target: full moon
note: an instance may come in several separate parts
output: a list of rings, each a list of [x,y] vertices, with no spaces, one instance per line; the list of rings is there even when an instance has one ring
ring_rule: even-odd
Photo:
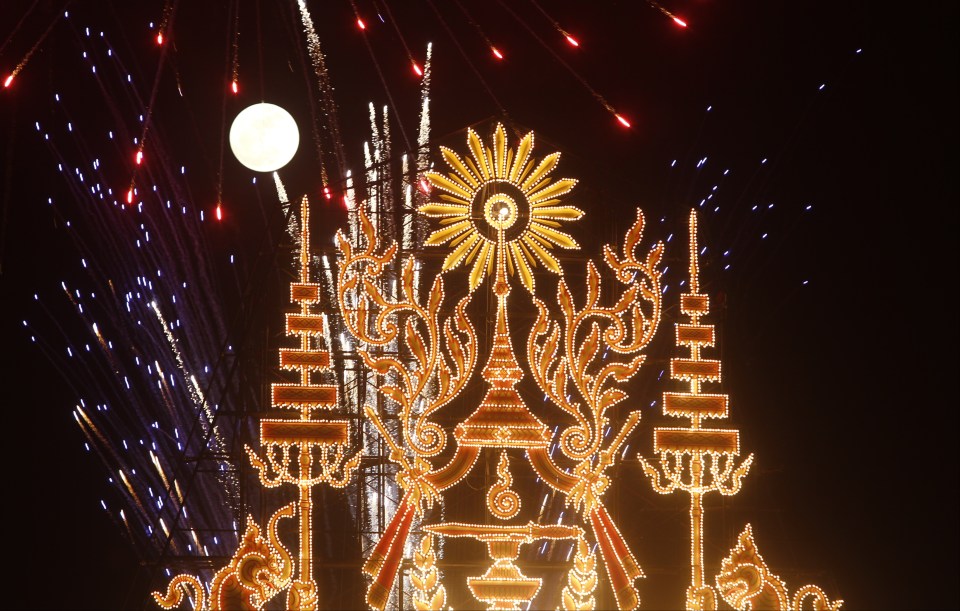
[[[297,125],[292,116],[281,107],[268,103],[259,103],[248,107],[239,113],[231,125],[229,139],[231,149],[240,163],[252,170],[260,172],[270,172],[280,169],[292,159],[298,148],[299,142],[299,133]]]

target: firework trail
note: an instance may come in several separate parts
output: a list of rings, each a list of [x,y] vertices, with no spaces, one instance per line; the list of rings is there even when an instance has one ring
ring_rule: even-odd
[[[173,161],[177,156],[163,129],[153,129],[150,156],[132,162],[130,152],[142,146],[142,127],[155,80],[132,80],[124,62],[128,55],[114,47],[109,36],[69,20],[90,91],[100,97],[109,117],[103,125],[71,112],[78,100],[69,93],[55,94],[52,115],[34,125],[64,180],[68,198],[50,198],[50,209],[68,225],[82,274],[69,274],[59,291],[66,299],[37,294],[41,322],[26,324],[37,344],[77,391],[78,401],[73,415],[88,450],[104,461],[107,487],[101,505],[147,562],[180,557],[229,555],[236,546],[236,529],[247,509],[241,501],[238,466],[229,453],[250,425],[220,412],[223,406],[256,405],[257,389],[242,385],[234,373],[237,358],[223,283],[233,270],[211,251],[206,233],[216,221],[213,214],[196,204],[186,168]],[[353,221],[360,206],[380,219],[383,228],[412,246],[417,234],[413,220],[417,184],[428,163],[430,56],[428,47],[420,96],[419,149],[399,156],[392,149],[390,116],[371,113],[371,137],[361,185],[354,186],[349,170],[343,196]],[[373,532],[383,529],[381,507],[389,514],[399,495],[390,477],[386,498],[376,499],[358,483],[354,492],[369,497],[354,506],[355,516]],[[343,367],[337,372],[345,409],[355,409],[362,396],[373,396],[372,382],[361,368]],[[297,221],[279,173],[273,175],[276,197],[285,215],[296,258],[301,247]],[[324,334],[325,344],[335,351],[355,353],[339,317],[329,315]],[[335,273],[328,255],[316,255],[313,267],[332,299]],[[368,456],[379,452],[373,429],[363,432]],[[116,188],[135,170],[136,186]],[[82,332],[57,320],[82,320]]]
[[[4,88],[9,88],[18,74],[22,71],[36,51],[43,43],[51,32],[61,19],[69,16],[69,11],[63,10],[56,13],[53,19],[12,71],[5,77],[2,84]],[[32,6],[30,10],[23,16],[13,31],[3,45],[5,47],[12,40],[13,36],[23,23],[33,8]]]
[[[17,22],[2,44],[0,44],[0,54],[14,38],[30,15],[40,2],[40,0],[34,0],[30,7],[26,10]]]
[[[238,424],[217,414],[224,405],[250,404],[257,394],[242,387],[230,373],[234,357],[224,321],[230,316],[221,306],[223,290],[204,236],[204,226],[213,223],[194,203],[184,168],[173,162],[161,130],[156,130],[149,159],[140,159],[138,184],[128,205],[118,182],[131,171],[129,151],[138,148],[137,127],[146,113],[139,83],[131,78],[109,36],[68,20],[87,80],[84,95],[53,94],[53,112],[35,125],[36,134],[47,146],[70,197],[48,199],[52,213],[61,219],[80,258],[59,291],[67,300],[39,291],[35,298],[42,323],[24,322],[36,343],[78,392],[74,417],[85,438],[84,447],[103,461],[108,478],[101,506],[116,521],[144,560],[155,561],[167,546],[171,554],[196,556],[228,554],[236,545],[235,524],[242,512],[238,476],[227,453]],[[93,96],[101,98],[107,121],[72,116],[71,108]],[[193,472],[198,460],[204,467],[201,473]]]
[[[305,0],[297,0],[299,12],[307,42],[307,47],[312,67],[317,78],[322,108],[322,117],[314,117],[313,123],[318,146],[323,184],[328,186],[329,182],[328,172],[323,159],[325,153],[333,156],[340,175],[344,175],[345,167],[344,149],[337,114],[337,107],[333,92],[333,88],[319,38],[315,30],[312,18],[306,6]],[[316,132],[317,125],[322,127],[330,148],[324,151],[323,140]]]

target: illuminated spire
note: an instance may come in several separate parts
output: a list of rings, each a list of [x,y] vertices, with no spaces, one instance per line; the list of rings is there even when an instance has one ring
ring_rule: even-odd
[[[510,286],[507,282],[503,230],[498,231],[498,252],[496,280],[494,290],[497,296],[497,308],[495,334],[489,358],[481,374],[490,387],[478,408],[463,422],[456,427],[456,436],[460,444],[465,446],[510,448],[547,448],[551,438],[549,429],[529,411],[514,386],[523,378],[523,372],[518,363],[511,344],[506,312]]]
[[[667,482],[661,482],[660,472],[641,457],[642,467],[658,492],[665,494],[680,490],[690,494],[691,561],[691,583],[687,590],[686,609],[716,609],[716,591],[705,583],[703,564],[703,519],[702,496],[715,490],[726,496],[737,493],[753,459],[752,454],[735,469],[735,461],[740,451],[739,431],[735,429],[708,429],[701,426],[702,418],[722,419],[728,416],[728,395],[702,393],[702,383],[719,383],[721,379],[721,364],[719,360],[702,359],[700,353],[702,348],[715,346],[715,326],[700,323],[700,318],[709,314],[709,296],[700,292],[696,211],[691,210],[689,218],[689,293],[681,294],[680,311],[689,318],[689,323],[675,323],[675,338],[677,349],[689,349],[689,356],[671,358],[670,379],[688,384],[688,392],[663,392],[663,413],[667,416],[691,419],[689,427],[657,427],[654,431],[654,449],[659,455],[661,469]]]
[[[288,484],[298,488],[298,501],[276,511],[267,527],[269,540],[264,540],[252,519],[248,521],[247,533],[229,565],[220,571],[209,586],[212,608],[223,608],[225,604],[236,605],[229,596],[241,596],[245,607],[260,608],[272,597],[287,589],[286,609],[316,609],[318,604],[317,584],[314,579],[312,488],[323,482],[342,489],[359,465],[360,453],[348,457],[346,450],[349,440],[349,422],[343,418],[316,415],[315,411],[330,412],[338,407],[338,390],[336,385],[313,383],[314,373],[330,370],[330,352],[315,347],[326,326],[325,315],[312,312],[320,299],[320,285],[309,281],[310,252],[309,203],[305,196],[301,202],[300,280],[290,284],[291,301],[299,305],[299,312],[286,314],[286,333],[300,341],[297,348],[280,348],[279,353],[280,368],[298,374],[298,382],[272,384],[271,404],[274,409],[298,411],[298,417],[260,419],[260,444],[263,458],[249,447],[245,449],[264,487],[273,488]],[[180,574],[169,583],[165,596],[154,592],[155,599],[165,610],[178,606],[184,592],[192,590],[192,596],[201,600],[205,588],[194,576]],[[298,553],[295,560],[276,536],[276,521],[295,514],[299,516]],[[240,574],[249,569],[250,575]]]

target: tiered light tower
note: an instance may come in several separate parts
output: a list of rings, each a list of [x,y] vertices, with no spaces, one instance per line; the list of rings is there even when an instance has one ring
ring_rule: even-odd
[[[663,413],[668,416],[691,419],[688,427],[657,427],[654,431],[654,449],[659,455],[659,471],[640,456],[640,461],[655,490],[663,495],[679,490],[690,494],[691,566],[691,581],[686,594],[686,609],[715,609],[717,602],[716,590],[705,583],[703,563],[703,496],[714,491],[727,495],[736,495],[753,459],[752,453],[737,467],[736,460],[740,452],[739,431],[735,429],[703,427],[703,420],[727,418],[729,409],[728,395],[704,392],[704,383],[719,383],[721,379],[721,361],[701,358],[701,349],[715,346],[715,326],[701,323],[701,318],[709,314],[709,296],[700,292],[699,277],[696,211],[691,211],[689,218],[689,293],[681,294],[681,313],[689,318],[689,323],[675,323],[676,346],[689,349],[689,358],[676,357],[671,359],[671,379],[689,384],[688,392],[664,392],[663,397]]]
[[[338,386],[320,382],[316,379],[330,368],[330,353],[317,346],[325,325],[324,316],[311,311],[320,302],[320,285],[309,281],[310,251],[309,204],[305,196],[301,203],[300,281],[291,283],[291,300],[299,306],[299,312],[286,313],[286,333],[299,340],[298,348],[280,348],[280,368],[298,373],[298,382],[273,384],[271,403],[274,409],[298,411],[298,418],[265,418],[260,420],[260,442],[263,459],[250,447],[245,448],[264,488],[275,488],[288,483],[298,489],[298,501],[279,510],[270,520],[269,541],[263,541],[253,521],[249,519],[247,534],[229,566],[219,573],[210,586],[210,609],[259,608],[281,592],[287,590],[285,609],[312,610],[318,607],[318,592],[313,570],[312,539],[312,488],[323,483],[340,488],[347,484],[360,461],[359,453],[348,457],[349,421],[330,413],[338,406]],[[156,599],[165,609],[178,605],[184,592],[198,599],[197,608],[204,608],[203,584],[191,576],[178,576],[169,584],[166,596],[154,593]],[[298,554],[295,563],[276,535],[277,519],[299,513]],[[192,593],[181,588],[189,584]]]
[[[247,448],[252,464],[258,469],[261,484],[269,488],[291,483],[299,489],[299,572],[290,590],[298,594],[288,608],[316,609],[317,593],[313,573],[312,540],[312,488],[322,482],[340,488],[347,484],[360,459],[359,452],[348,458],[346,454],[349,437],[348,422],[345,418],[314,417],[314,411],[329,412],[338,406],[337,386],[315,382],[314,377],[330,368],[330,353],[315,347],[324,331],[325,315],[312,313],[310,308],[320,302],[320,285],[309,280],[310,250],[309,205],[305,196],[301,203],[300,281],[291,284],[291,300],[300,306],[300,312],[286,314],[286,334],[299,339],[300,347],[295,349],[280,349],[280,368],[299,373],[299,382],[291,384],[272,384],[272,404],[273,408],[299,410],[299,419],[261,419],[260,442],[266,458],[265,464],[251,448]],[[296,468],[292,462],[296,454]]]

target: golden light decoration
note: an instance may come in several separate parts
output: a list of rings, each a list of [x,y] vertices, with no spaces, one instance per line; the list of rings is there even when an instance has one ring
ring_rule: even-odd
[[[486,496],[487,508],[494,517],[503,520],[507,520],[516,516],[520,512],[521,502],[519,495],[511,489],[513,482],[513,477],[510,471],[509,462],[506,451],[502,451],[497,466],[497,480],[490,488]]]
[[[501,452],[499,476],[487,493],[487,510],[496,518],[508,521],[520,507],[520,495],[509,489],[511,476],[504,452],[523,452],[537,476],[566,497],[566,502],[594,536],[619,609],[630,609],[640,604],[634,581],[644,574],[601,499],[611,480],[606,473],[617,461],[624,442],[641,418],[638,410],[629,411],[625,419],[611,422],[609,410],[629,397],[621,387],[639,372],[661,316],[660,259],[664,245],[657,243],[644,255],[638,252],[645,224],[640,212],[620,248],[605,247],[603,260],[614,276],[613,305],[600,304],[600,275],[594,262],[587,263],[586,303],[576,304],[559,264],[550,252],[554,247],[579,248],[574,240],[558,229],[561,221],[579,219],[583,212],[560,202],[576,181],[550,178],[560,156],[555,153],[538,162],[530,158],[534,135],[526,135],[514,150],[508,146],[505,128],[497,125],[488,148],[471,129],[467,138],[471,156],[463,160],[449,149],[443,152],[452,173],[428,175],[434,198],[418,210],[441,224],[426,242],[452,248],[428,290],[415,289],[413,257],[399,262],[397,243],[383,244],[362,208],[356,216],[363,246],[354,246],[343,233],[338,234],[339,262],[338,301],[349,333],[365,348],[357,351],[377,379],[382,399],[397,406],[397,432],[387,428],[378,410],[368,404],[363,411],[390,449],[390,459],[400,467],[395,479],[405,495],[362,569],[371,577],[366,600],[373,609],[385,608],[399,571],[404,547],[416,519],[469,473],[484,449]],[[537,316],[527,342],[528,371],[560,413],[557,421],[569,423],[559,436],[561,453],[574,463],[572,469],[553,462],[550,428],[531,411],[517,388],[526,372],[514,354],[509,302],[513,279],[533,293]],[[454,424],[452,437],[433,420],[437,411],[458,398],[479,363],[476,333],[465,309],[488,274],[497,276],[489,285],[497,302],[492,341],[481,377],[487,390],[470,415]],[[558,286],[559,319],[536,294],[532,271],[539,265],[561,276]],[[461,265],[469,268],[469,291],[454,304],[445,304],[445,276]],[[481,584],[478,599],[493,605],[520,603],[525,598],[501,598]],[[480,536],[483,525],[459,524],[456,536]],[[446,464],[435,465],[430,461],[454,442]],[[454,536],[451,527],[432,531],[433,525],[420,525],[439,536]],[[392,347],[399,344],[412,358],[402,362]],[[393,281],[387,270],[400,270],[399,282]],[[535,583],[523,581],[529,595]]]
[[[417,210],[439,223],[425,243],[450,248],[437,275],[422,274],[416,256],[401,257],[398,243],[387,243],[362,206],[355,211],[353,239],[338,231],[336,297],[340,317],[379,396],[358,408],[388,449],[402,497],[362,567],[369,580],[365,601],[372,609],[386,609],[399,580],[409,578],[416,610],[435,610],[449,607],[442,571],[442,538],[468,538],[484,543],[491,562],[484,573],[465,579],[471,595],[492,609],[521,609],[537,602],[543,579],[523,574],[520,547],[540,540],[573,546],[559,603],[564,610],[595,609],[599,592],[610,591],[619,610],[641,605],[636,580],[645,575],[603,499],[616,480],[611,470],[625,456],[627,441],[642,419],[627,390],[644,365],[663,313],[662,241],[641,249],[646,221],[640,210],[620,245],[604,245],[602,261],[586,261],[581,286],[574,286],[552,252],[579,247],[561,228],[562,222],[580,219],[583,211],[562,202],[577,181],[551,178],[560,153],[534,160],[532,132],[511,148],[503,125],[496,125],[488,145],[472,130],[467,130],[467,157],[442,149],[449,173],[426,173],[432,196]],[[338,386],[325,382],[334,357],[319,345],[329,322],[317,310],[322,285],[309,281],[309,208],[303,200],[299,278],[289,292],[299,310],[286,314],[286,333],[300,344],[279,350],[280,367],[299,379],[271,386],[271,407],[290,416],[260,420],[260,451],[246,449],[263,487],[295,486],[300,498],[272,515],[265,538],[251,519],[236,555],[207,587],[193,576],[178,575],[156,599],[166,609],[180,604],[185,596],[209,608],[261,608],[286,589],[286,609],[315,609],[319,598],[313,571],[311,490],[318,484],[345,487],[359,463],[359,454],[349,455],[350,424],[339,412]],[[736,609],[837,610],[842,601],[831,602],[817,586],[804,586],[791,596],[782,581],[765,566],[748,524],[712,582],[705,574],[703,495],[738,493],[754,457],[741,458],[739,430],[704,423],[729,417],[729,397],[716,389],[722,378],[721,362],[702,355],[717,344],[707,293],[700,290],[696,213],[689,216],[689,291],[679,296],[681,320],[672,328],[675,344],[683,353],[670,359],[670,378],[683,387],[663,392],[663,415],[689,422],[652,429],[657,464],[638,457],[656,492],[690,494],[690,582],[684,599],[687,610],[715,610],[723,601]],[[444,512],[429,512],[471,473],[483,451],[497,453],[496,479],[485,487],[484,517],[476,523],[434,521]],[[570,523],[513,522],[520,515],[524,489],[514,487],[512,468],[518,458],[563,499]],[[486,277],[497,310],[486,337],[478,337],[471,301]],[[277,521],[295,515],[300,519],[296,557],[276,537]],[[531,293],[534,317],[517,317],[509,302],[514,280]],[[538,297],[534,277],[540,267],[559,276],[552,300]],[[460,268],[467,271],[469,291],[449,296],[444,285]],[[409,539],[419,536],[410,562],[403,561]],[[522,394],[537,388],[536,414]],[[439,412],[457,401],[454,419]],[[484,393],[465,392],[471,383],[483,387]],[[519,384],[528,375],[535,386]]]
[[[725,602],[739,611],[746,611],[750,609],[773,609],[781,611],[799,611],[810,608],[819,611],[836,611],[842,606],[843,600],[831,602],[823,591],[818,586],[808,585],[799,588],[791,599],[785,584],[780,578],[771,572],[756,547],[753,537],[751,525],[748,523],[738,538],[737,544],[723,560],[720,572],[716,578],[717,589]]]
[[[425,526],[426,531],[449,538],[470,538],[483,542],[493,563],[482,576],[470,577],[466,580],[470,591],[477,600],[487,603],[490,609],[519,610],[523,604],[526,609],[539,591],[543,579],[525,576],[515,562],[519,555],[521,545],[540,540],[565,540],[582,538],[583,532],[579,527],[562,525],[541,525],[533,522],[517,525],[492,525],[451,522]]]
[[[714,346],[714,330],[712,325],[701,324],[700,318],[709,314],[709,296],[700,292],[696,211],[691,211],[689,217],[689,293],[681,294],[680,311],[690,319],[690,323],[677,323],[675,327],[676,345],[689,349],[689,358],[675,357],[670,360],[671,379],[689,384],[689,392],[665,392],[663,396],[663,413],[668,416],[690,418],[690,427],[657,427],[654,431],[654,449],[659,455],[660,472],[642,457],[638,457],[656,492],[667,494],[677,490],[690,494],[691,581],[686,594],[686,608],[698,610],[716,609],[717,600],[716,591],[705,582],[703,554],[703,515],[702,496],[715,491],[725,495],[736,495],[753,460],[752,453],[738,467],[736,460],[740,451],[739,430],[706,428],[701,426],[702,420],[708,418],[726,418],[728,414],[728,399],[726,395],[701,392],[703,383],[721,381],[720,361],[701,358],[701,348]]]
[[[577,552],[572,566],[568,574],[568,582],[562,591],[561,598],[562,610],[567,611],[582,611],[595,609],[596,600],[593,595],[599,579],[596,570],[596,555],[589,550],[589,546],[583,537],[577,540]]]
[[[521,139],[516,149],[508,147],[506,129],[499,123],[493,133],[492,143],[487,147],[474,130],[467,129],[467,142],[471,156],[463,158],[449,148],[441,147],[443,157],[450,169],[449,173],[427,172],[426,177],[432,187],[440,192],[436,200],[420,206],[419,212],[440,220],[441,227],[428,237],[425,243],[431,246],[446,244],[453,249],[443,261],[443,270],[447,271],[460,265],[471,266],[469,281],[470,291],[476,289],[486,276],[492,274],[502,255],[509,275],[518,274],[522,283],[532,294],[535,284],[533,270],[538,262],[554,273],[562,274],[559,262],[550,252],[555,246],[566,249],[580,248],[575,240],[560,229],[562,221],[576,221],[584,214],[579,208],[560,204],[561,198],[572,190],[578,181],[568,178],[554,180],[550,176],[560,160],[560,153],[550,154],[538,162],[531,156],[535,135],[531,132]]]
[[[324,326],[324,315],[315,313],[311,310],[319,301],[319,285],[310,281],[310,255],[309,202],[305,196],[301,201],[300,281],[291,283],[290,299],[299,306],[299,312],[285,314],[287,335],[298,339],[300,345],[295,349],[279,350],[280,368],[300,374],[297,383],[273,383],[271,390],[271,402],[274,408],[298,411],[298,418],[266,419],[260,420],[260,443],[266,458],[262,458],[249,446],[246,450],[252,464],[257,470],[261,485],[269,489],[289,483],[297,488],[299,496],[299,552],[297,578],[292,581],[287,603],[290,609],[315,609],[318,603],[317,586],[313,576],[313,510],[312,487],[325,483],[337,488],[345,487],[359,464],[360,452],[348,457],[349,425],[346,418],[314,414],[335,410],[338,403],[337,386],[315,382],[314,376],[330,369],[330,353],[316,346]]]
[[[404,546],[410,534],[414,518],[441,499],[442,492],[462,480],[471,470],[479,455],[479,447],[458,445],[455,453],[445,465],[436,467],[428,461],[444,449],[448,441],[448,434],[432,420],[435,412],[455,399],[463,389],[475,369],[477,358],[477,335],[466,313],[471,295],[461,298],[451,310],[441,309],[446,297],[443,274],[435,276],[428,291],[419,291],[415,286],[415,266],[412,257],[403,263],[397,294],[391,295],[384,289],[383,274],[396,257],[397,243],[383,246],[370,220],[361,208],[358,214],[358,224],[366,246],[356,249],[343,232],[338,232],[336,242],[341,256],[338,273],[337,298],[344,323],[350,335],[371,348],[358,350],[363,362],[378,378],[380,395],[399,407],[399,439],[386,425],[377,410],[371,405],[364,406],[364,414],[390,449],[389,459],[398,465],[396,480],[404,495],[380,539],[368,557],[362,569],[371,579],[366,598],[367,604],[376,609],[385,608],[401,565]],[[415,365],[409,366],[393,355],[378,353],[378,348],[399,340],[411,353]]]
[[[446,590],[441,582],[438,569],[436,565],[437,559],[434,542],[434,535],[428,534],[422,537],[420,547],[414,554],[413,562],[415,569],[411,574],[411,583],[417,592],[413,599],[416,611],[439,611],[444,608],[446,601]]]
[[[359,465],[360,453],[348,455],[350,425],[346,419],[333,414],[339,402],[337,387],[314,379],[331,367],[330,353],[316,346],[324,328],[324,315],[313,311],[320,299],[320,285],[310,281],[309,201],[304,197],[301,203],[300,280],[290,284],[290,299],[299,306],[299,311],[286,314],[286,333],[299,341],[299,347],[279,349],[279,368],[298,374],[298,382],[272,384],[271,403],[275,409],[296,411],[294,418],[264,418],[260,420],[260,441],[263,457],[248,446],[246,451],[263,487],[273,488],[288,484],[298,488],[298,501],[277,511],[269,521],[267,541],[261,537],[255,523],[249,519],[246,533],[230,564],[215,575],[210,585],[210,598],[205,598],[205,586],[193,575],[178,575],[169,583],[166,594],[154,593],[155,600],[166,610],[178,606],[185,593],[195,601],[195,609],[204,609],[208,601],[210,609],[259,609],[283,591],[287,591],[284,609],[312,610],[318,607],[318,588],[313,576],[313,487],[323,483],[340,488],[346,485]],[[279,518],[299,515],[297,557],[293,557],[277,536],[276,525]]]
[[[248,517],[246,530],[234,555],[229,563],[215,574],[211,582],[208,595],[206,587],[193,575],[179,575],[170,580],[165,595],[154,591],[153,598],[161,608],[169,610],[178,607],[185,596],[193,600],[195,610],[224,611],[234,609],[258,609],[278,593],[290,585],[293,573],[294,563],[290,553],[277,537],[277,524],[281,518],[294,516],[296,505],[290,504],[278,510],[271,518],[268,524],[266,539],[260,534],[260,530],[252,518]]]

